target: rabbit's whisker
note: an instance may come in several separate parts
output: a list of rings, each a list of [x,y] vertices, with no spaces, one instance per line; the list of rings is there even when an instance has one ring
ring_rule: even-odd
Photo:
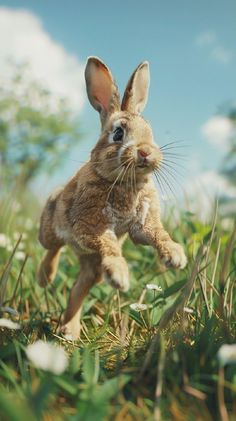
[[[171,171],[176,174],[182,178],[184,178],[184,175],[180,172],[174,167],[166,162],[163,161],[162,163],[162,167],[166,168],[164,169],[169,169],[170,171],[171,173]]]
[[[188,158],[188,155],[184,153],[181,153],[181,151],[171,150],[167,149],[169,150],[162,150],[161,152],[163,157],[164,156],[170,156],[170,157],[174,156],[184,158]]]
[[[135,190],[135,194],[137,194],[137,188],[136,177],[135,166],[133,162],[133,168],[134,182]]]
[[[160,184],[160,187],[164,189],[164,190],[166,193],[165,189],[166,185],[165,187],[165,183],[163,183],[163,181],[161,177],[160,170],[160,169],[161,168],[157,167],[155,168],[153,174],[154,172],[155,177]]]
[[[188,144],[184,144],[182,145],[170,146],[166,146],[160,147],[161,152],[162,151],[176,149],[184,149],[182,148],[186,149],[184,148],[189,147],[191,146]]]
[[[130,166],[132,169],[132,160],[131,160],[128,166],[128,169],[126,183],[126,190],[128,190],[129,184],[129,179],[130,181],[130,186],[131,190],[133,190],[132,187],[132,179],[130,170]]]
[[[128,163],[128,164],[125,168],[125,170],[120,181],[120,184],[122,184],[122,183],[125,178],[126,172],[128,176],[128,174],[127,171],[129,167],[129,163],[131,162],[133,158],[129,158]]]
[[[167,186],[177,201],[177,197],[171,185],[171,183],[167,176],[165,176],[167,175],[162,173],[164,172],[159,171],[158,174],[159,176]]]
[[[111,193],[114,188],[120,177],[122,177],[123,174],[127,167],[129,167],[130,163],[132,162],[130,157],[129,159],[128,159],[117,168],[115,169],[116,171],[121,168],[121,169],[117,176],[115,180],[109,188],[108,190],[108,194],[106,200],[107,202],[109,198]],[[128,165],[126,167],[125,165],[128,161]]]
[[[128,186],[129,174],[129,168],[132,162],[132,158],[131,158],[126,168],[125,176],[127,177],[124,177],[125,185],[125,190],[128,190]]]
[[[117,157],[113,157],[115,158],[106,158],[102,160],[96,161],[91,160],[92,163],[95,164],[103,163],[105,161],[110,161],[117,160]],[[64,159],[77,163],[81,164],[85,164],[85,163],[89,162],[89,160],[83,161],[70,158],[68,158],[68,157]]]
[[[119,183],[121,185],[123,182],[125,175],[127,171],[128,165],[127,167],[126,165],[125,170],[123,173]]]
[[[133,195],[135,194],[134,187],[133,174],[132,167],[133,167],[131,164],[130,171],[130,182],[132,194]]]
[[[161,146],[160,149],[162,149],[169,146],[177,144],[177,145],[181,143],[183,144],[183,143],[188,145],[188,143],[187,143],[183,140],[179,140],[181,141],[176,141],[170,142]]]
[[[171,179],[170,181],[168,177],[170,177],[174,182],[178,184],[178,185],[181,189],[181,190],[183,189],[181,184],[179,182],[174,174],[166,168],[162,168],[163,175],[167,178],[170,183],[171,183]]]
[[[117,157],[112,157],[114,158],[105,158],[100,160],[94,161],[93,160],[91,161],[93,164],[97,164],[102,163],[105,161],[107,162],[108,161],[113,161],[117,160]]]
[[[63,159],[71,161],[77,163],[82,164],[84,164],[89,161],[84,161],[76,160],[71,158],[65,157],[67,158],[63,158]]]
[[[160,174],[160,178],[161,177],[163,181],[166,185],[172,195],[172,198],[173,196],[176,201],[177,201],[177,197],[173,188],[172,187],[171,183],[167,177],[162,174]]]
[[[165,188],[165,184],[163,184],[163,182],[161,178],[160,178],[158,173],[156,172],[154,172],[154,175],[158,184],[163,195],[167,195],[168,197],[168,194]]]
[[[168,181],[173,188],[176,183],[182,192],[183,190],[183,188],[181,184],[176,177],[172,172],[165,168],[162,168],[162,174]]]
[[[172,159],[166,159],[165,156],[164,156],[161,162],[162,165],[163,161],[165,163],[172,164],[179,167],[184,169],[185,171],[185,167],[178,162],[177,162]]]
[[[164,195],[165,191],[163,190],[163,186],[159,178],[155,172],[154,175],[158,184],[158,185],[160,188],[162,194]]]
[[[125,169],[125,167],[123,167],[118,174],[118,175],[113,183],[109,188],[108,190],[108,194],[106,199],[106,203],[107,202],[109,198],[111,193],[115,186],[119,178],[122,174]]]
[[[188,159],[187,155],[175,153],[169,152],[164,152],[163,155],[165,157],[173,159],[173,158],[178,160],[187,161],[187,157]]]
[[[110,172],[112,173],[119,170],[120,168],[125,167],[128,162],[129,162],[130,158],[127,159],[127,160],[122,163],[117,167]]]

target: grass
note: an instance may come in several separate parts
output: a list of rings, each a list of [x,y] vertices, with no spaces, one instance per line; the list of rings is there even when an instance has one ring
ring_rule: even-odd
[[[203,224],[190,212],[181,213],[179,222],[172,222],[171,211],[165,223],[174,238],[182,243],[187,251],[189,262],[187,268],[182,271],[167,270],[159,264],[154,251],[148,247],[138,247],[127,241],[123,250],[130,268],[131,288],[129,292],[120,294],[104,283],[92,289],[83,307],[81,340],[73,343],[57,335],[58,322],[66,304],[72,286],[79,268],[78,263],[71,251],[67,249],[62,255],[61,262],[55,282],[44,291],[37,286],[35,272],[43,252],[37,240],[37,223],[39,215],[36,203],[29,208],[25,204],[33,201],[22,194],[19,202],[5,199],[0,202],[0,232],[7,236],[6,244],[0,247],[0,306],[16,309],[19,315],[8,314],[3,308],[1,315],[21,324],[21,329],[15,331],[0,327],[0,419],[16,421],[29,420],[69,420],[94,421],[111,420],[120,421],[163,420],[187,421],[200,420],[233,420],[236,409],[236,367],[232,363],[220,368],[217,353],[222,344],[235,342],[236,305],[235,290],[236,268],[236,232],[232,221],[225,221],[217,213],[209,224]],[[33,367],[26,355],[26,347],[39,339],[51,342],[64,348],[69,357],[69,364],[64,373],[58,375]],[[131,303],[145,303],[148,309],[136,311],[130,308]],[[148,282],[162,287],[162,292],[145,289]]]

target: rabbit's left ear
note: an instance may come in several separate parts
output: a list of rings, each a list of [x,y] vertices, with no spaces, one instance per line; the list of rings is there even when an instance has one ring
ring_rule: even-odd
[[[150,81],[149,64],[146,60],[138,66],[132,75],[126,87],[122,102],[121,109],[128,111],[132,113],[141,113],[145,107],[148,97]]]

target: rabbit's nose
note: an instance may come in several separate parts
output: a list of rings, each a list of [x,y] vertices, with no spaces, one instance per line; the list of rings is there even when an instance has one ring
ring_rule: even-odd
[[[145,158],[150,155],[150,152],[145,151],[141,149],[140,150],[139,148],[138,153],[141,158]]]

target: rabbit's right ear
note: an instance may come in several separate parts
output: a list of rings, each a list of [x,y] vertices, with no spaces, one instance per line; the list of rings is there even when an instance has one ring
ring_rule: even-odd
[[[102,123],[103,123],[109,113],[120,110],[120,102],[119,93],[110,71],[107,67],[101,60],[96,57],[89,57],[87,63],[85,71],[85,76],[87,92],[89,100],[91,104],[100,114],[101,119]]]

